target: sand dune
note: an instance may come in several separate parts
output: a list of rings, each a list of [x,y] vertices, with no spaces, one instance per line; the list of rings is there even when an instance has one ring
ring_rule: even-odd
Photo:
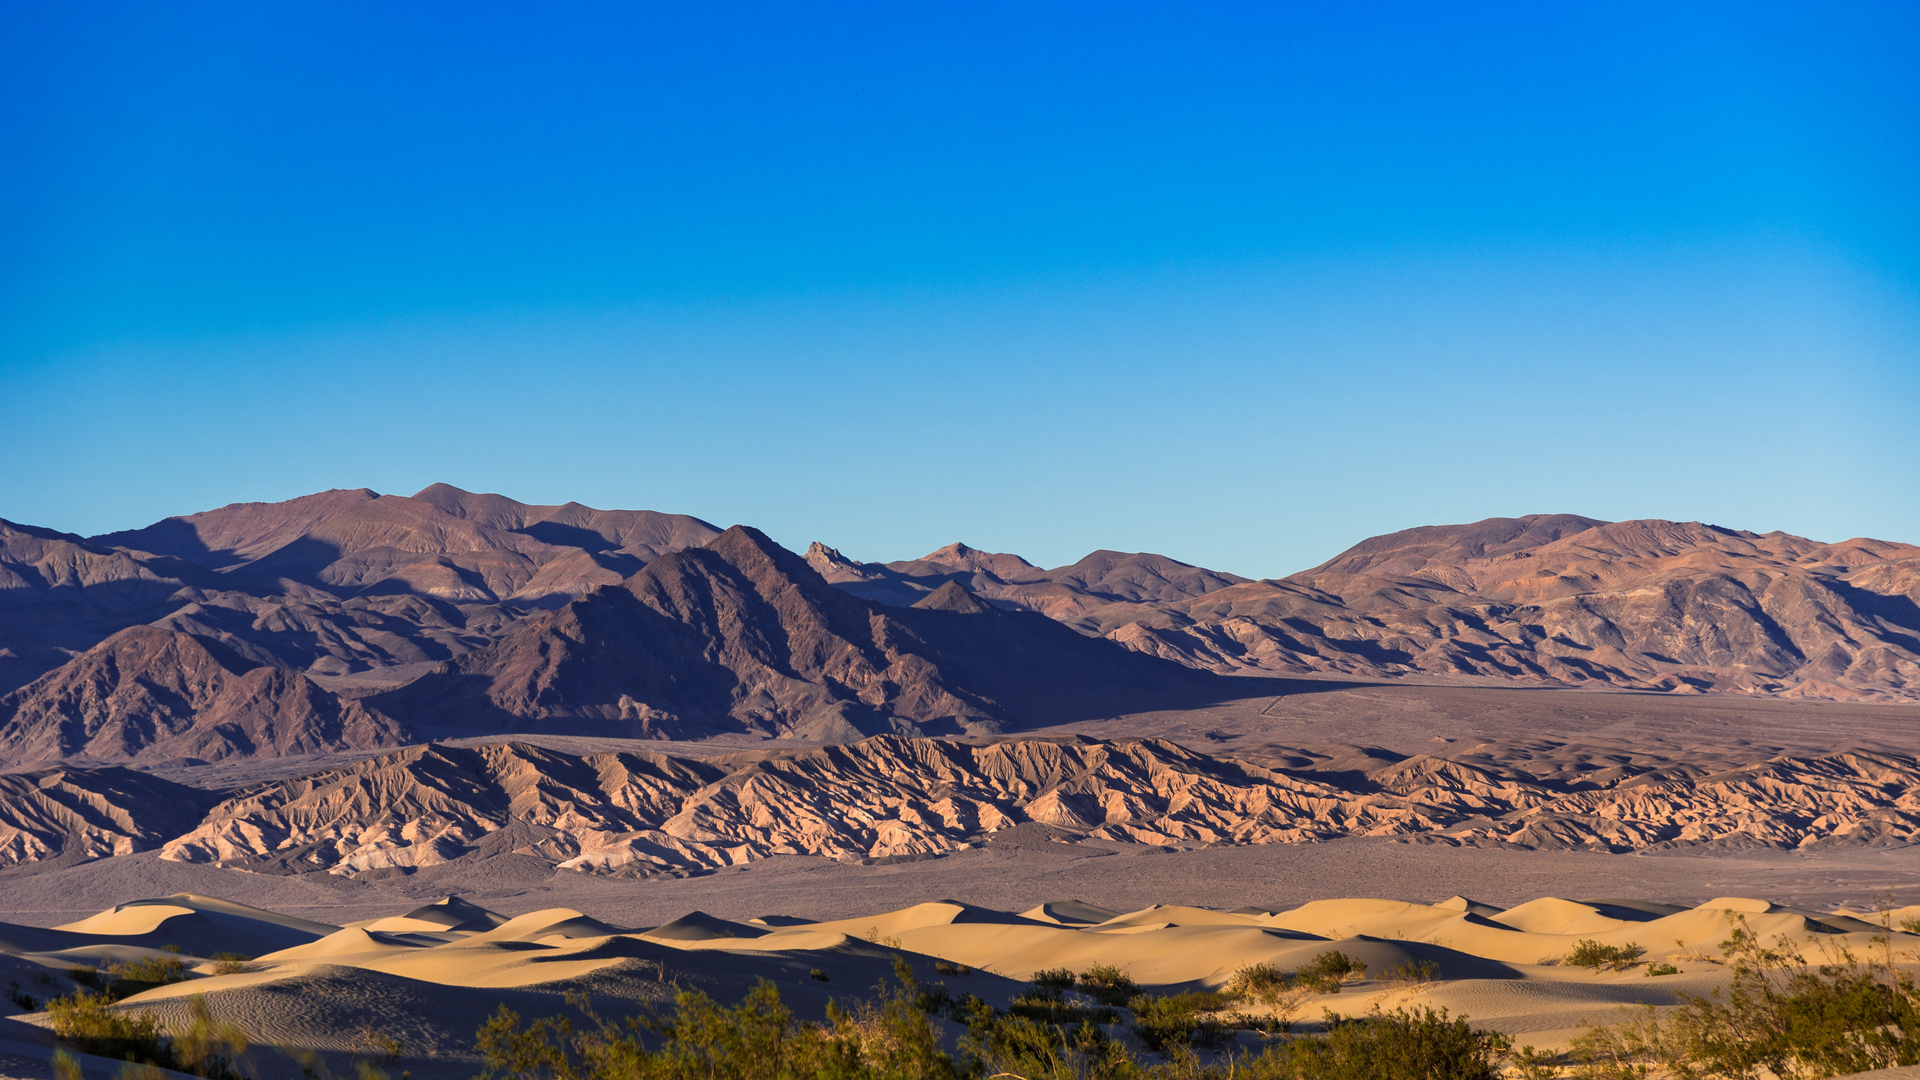
[[[561,1012],[565,993],[580,992],[613,1015],[664,1000],[679,986],[696,986],[722,999],[738,997],[760,977],[771,978],[805,1015],[817,1015],[828,997],[866,995],[900,956],[921,976],[1004,1005],[1039,970],[1114,965],[1151,991],[1221,986],[1250,963],[1296,969],[1335,949],[1366,965],[1366,975],[1308,1002],[1304,1015],[1412,1003],[1444,1007],[1543,1047],[1562,1047],[1584,1021],[1608,1021],[1622,1005],[1666,1006],[1724,983],[1726,969],[1712,958],[1738,918],[1761,936],[1810,950],[1869,949],[1885,921],[1908,913],[1814,912],[1736,896],[1689,907],[1635,900],[1542,898],[1507,910],[1458,897],[1432,905],[1377,898],[1327,899],[1284,911],[1158,905],[1123,914],[1069,900],[1043,902],[1019,915],[946,900],[817,922],[772,915],[743,923],[692,912],[659,927],[622,930],[563,907],[509,918],[455,898],[337,928],[203,897],[183,895],[127,903],[52,930],[0,925],[0,964],[65,985],[68,967],[158,955],[152,945],[190,918],[299,939],[256,958],[248,972],[220,975],[201,962],[190,980],[137,993],[117,1008],[150,1011],[177,1023],[194,995],[262,1042],[350,1055],[375,1036],[398,1039],[409,1068],[422,1077],[455,1076],[473,1067],[472,1031],[503,1001],[532,1016]],[[1618,972],[1568,967],[1563,958],[1582,939],[1643,947],[1647,960],[1673,964],[1680,972],[1651,978],[1643,964]],[[1920,960],[1920,936],[1893,931],[1895,955],[1902,964]],[[1434,981],[1412,982],[1394,971],[1422,961],[1438,973]],[[972,968],[972,974],[938,973],[935,961]]]

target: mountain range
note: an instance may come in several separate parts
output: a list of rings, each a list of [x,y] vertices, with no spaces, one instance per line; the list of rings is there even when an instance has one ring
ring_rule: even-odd
[[[719,528],[687,515],[526,504],[437,484],[407,498],[354,489],[229,507],[90,538],[0,521],[0,762],[224,759],[394,747],[428,738],[543,732],[693,740],[717,737],[843,742],[878,734],[981,735],[1245,695],[1233,673],[1497,679],[1537,685],[1885,701],[1920,700],[1920,547],[1862,538],[1834,544],[1694,523],[1546,515],[1420,528],[1366,540],[1314,569],[1258,581],[1153,555],[1102,551],[1054,570],[956,543],[912,561],[864,564],[820,543],[795,556],[750,527]]]

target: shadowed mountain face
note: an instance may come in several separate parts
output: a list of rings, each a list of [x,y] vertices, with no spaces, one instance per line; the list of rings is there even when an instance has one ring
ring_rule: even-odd
[[[106,546],[72,535],[0,520],[0,693],[10,690],[61,664],[120,629],[146,622],[169,609],[178,593],[198,587],[217,587],[217,574],[181,560]]]
[[[1837,699],[1908,700],[1920,699],[1920,547],[1869,540],[1824,544],[1781,533],[1761,535],[1694,523],[1655,521],[1604,522],[1571,515],[1546,515],[1413,529],[1364,541],[1321,566],[1280,580],[1246,581],[1153,557],[1096,553],[1076,565],[1045,572],[1011,556],[987,555],[958,544],[909,563],[859,564],[816,544],[808,560],[840,588],[888,603],[915,603],[949,580],[996,604],[1036,610],[1139,651],[1218,671],[1322,672],[1377,678],[1411,674],[1495,677],[1564,684],[1683,692],[1716,691]]]
[[[593,719],[598,732],[691,739],[730,732],[834,741],[884,730],[984,732],[1125,711],[1174,690],[1190,692],[1199,676],[1178,666],[1142,657],[1030,613],[996,610],[950,582],[918,609],[887,609],[832,588],[804,561],[750,528],[736,526],[707,545],[661,558],[617,588],[603,589],[528,623],[495,645],[462,656],[405,688],[370,699],[369,705],[432,729],[467,734],[528,729],[528,719],[544,730],[579,730],[579,719]]]

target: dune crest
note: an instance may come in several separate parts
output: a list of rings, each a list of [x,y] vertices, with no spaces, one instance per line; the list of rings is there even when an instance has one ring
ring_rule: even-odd
[[[470,1032],[503,1000],[542,1015],[562,1010],[566,993],[586,993],[602,1008],[632,1008],[692,986],[731,1001],[761,978],[772,979],[804,1015],[819,1015],[831,992],[858,994],[904,961],[917,977],[1005,1005],[1037,971],[1112,966],[1152,993],[1222,986],[1250,964],[1296,971],[1332,950],[1361,965],[1335,992],[1322,986],[1301,1007],[1361,1014],[1371,1007],[1414,1003],[1469,1014],[1477,1025],[1520,1034],[1542,1048],[1560,1048],[1588,1020],[1611,1021],[1622,1004],[1673,1005],[1679,992],[1705,993],[1727,981],[1718,946],[1735,926],[1810,951],[1873,948],[1891,914],[1803,911],[1752,898],[1724,897],[1691,908],[1637,900],[1542,898],[1507,910],[1454,898],[1433,905],[1382,898],[1328,899],[1280,911],[1163,905],[1117,914],[1074,901],[1044,901],[1020,915],[947,900],[811,923],[793,919],[743,923],[693,911],[654,929],[621,931],[572,909],[546,909],[512,917],[454,898],[403,913],[379,915],[338,930],[250,908],[185,895],[123,904],[31,940],[30,928],[0,926],[0,953],[23,970],[55,971],[117,959],[192,957],[158,950],[145,926],[208,912],[298,931],[300,942],[266,953],[237,975],[195,963],[191,979],[136,993],[120,1006],[178,1021],[194,997],[262,1043],[330,1050],[352,1049],[340,1017],[378,1001],[386,1028],[410,1032],[417,1051],[446,1068],[474,1060]],[[1618,969],[1572,967],[1567,955],[1583,940],[1641,953]],[[1895,930],[1889,943],[1897,963],[1920,961],[1920,936]],[[382,925],[440,926],[436,933],[384,932]]]

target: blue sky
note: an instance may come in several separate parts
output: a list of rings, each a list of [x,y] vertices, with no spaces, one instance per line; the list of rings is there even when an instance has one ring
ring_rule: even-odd
[[[358,486],[405,494],[438,480],[524,499],[671,510],[758,525],[791,547],[819,538],[861,559],[907,558],[956,539],[1057,565],[1098,547],[1153,551],[1249,575],[1283,575],[1392,528],[1532,512],[1693,519],[1764,531],[1920,541],[1920,9],[1908,4],[727,5],[3,4],[0,22],[0,516],[89,534],[222,504]]]

